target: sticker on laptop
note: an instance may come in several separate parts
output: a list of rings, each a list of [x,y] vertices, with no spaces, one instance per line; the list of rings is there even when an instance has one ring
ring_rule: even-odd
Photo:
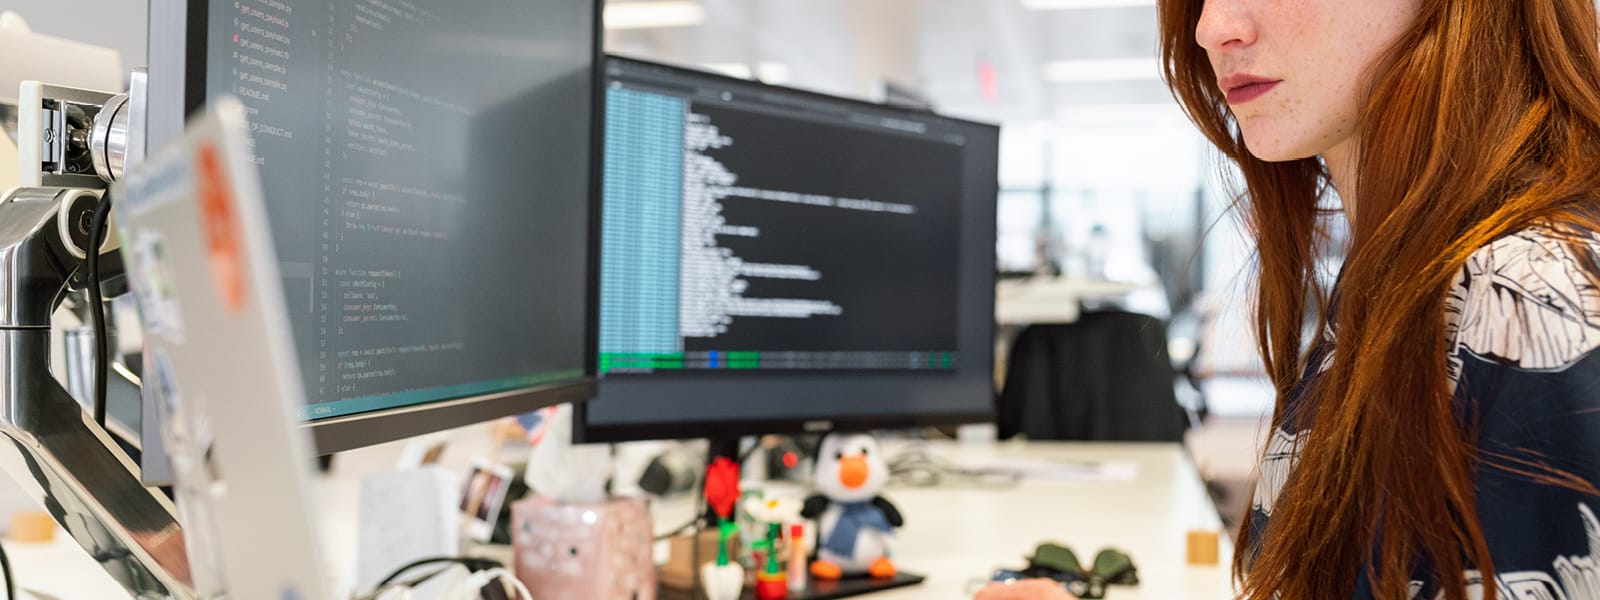
[[[243,312],[247,297],[247,282],[243,231],[234,195],[233,184],[218,148],[211,140],[200,141],[195,150],[196,172],[196,188],[208,258],[215,286],[227,311],[237,314]]]
[[[163,426],[171,425],[182,409],[182,402],[176,388],[176,380],[169,356],[163,349],[158,347],[151,350],[151,364],[146,380],[148,391],[154,399]]]
[[[159,233],[148,230],[140,230],[131,235],[131,241],[125,247],[132,256],[130,284],[137,299],[143,325],[147,332],[160,335],[180,344],[184,341],[184,326],[177,296],[177,286],[165,238]]]

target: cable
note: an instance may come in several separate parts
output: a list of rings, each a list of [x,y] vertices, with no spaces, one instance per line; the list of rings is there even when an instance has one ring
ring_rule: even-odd
[[[510,572],[501,566],[473,573],[465,580],[457,592],[446,595],[452,598],[460,598],[464,600],[474,600],[480,597],[482,589],[486,586],[498,580],[509,583],[517,593],[517,598],[524,600],[532,600],[533,596],[526,586],[521,582]]]
[[[396,581],[376,587],[370,594],[353,598],[353,600],[414,600],[416,587],[453,569],[455,564],[418,576],[401,581]]]
[[[964,483],[983,488],[1004,489],[1020,485],[1023,477],[1017,473],[991,469],[978,469],[962,467],[936,456],[924,445],[913,445],[889,458],[891,484],[915,487],[935,487],[955,483]]]
[[[103,427],[106,423],[107,397],[107,386],[110,362],[109,335],[106,323],[105,307],[101,291],[101,274],[99,268],[100,249],[103,244],[111,202],[111,195],[108,190],[100,198],[93,212],[86,252],[86,265],[88,277],[89,312],[93,323],[96,363],[94,373],[93,407],[95,421]]]
[[[701,519],[697,517],[679,526],[664,533],[654,536],[654,541],[662,541],[674,537],[692,529],[697,531],[701,523]]]
[[[491,571],[498,571],[501,575],[501,579],[510,583],[513,589],[518,592],[523,600],[533,600],[533,596],[528,588],[518,579],[511,573],[503,568],[499,568]]]
[[[12,568],[9,559],[4,550],[3,545],[0,545],[0,568],[3,572],[7,600],[16,600],[16,587],[14,582]]]
[[[460,564],[472,571],[482,571],[497,568],[504,568],[501,563],[492,559],[465,557],[445,557],[441,556],[421,559],[413,561],[397,569],[378,583],[377,588],[381,588],[393,582],[400,576],[414,568],[431,564],[448,563]]]
[[[748,448],[744,449],[735,460],[742,470],[747,461],[756,451],[764,449],[759,439]]]

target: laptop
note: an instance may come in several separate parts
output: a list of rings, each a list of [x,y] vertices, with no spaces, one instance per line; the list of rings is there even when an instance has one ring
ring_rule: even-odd
[[[196,590],[201,597],[224,588],[229,597],[277,600],[333,600],[333,581],[322,558],[311,441],[299,422],[299,409],[305,402],[261,187],[247,137],[244,105],[231,98],[217,101],[190,120],[183,140],[150,156],[112,187],[113,202],[131,287],[138,300],[152,364],[146,365],[145,385],[155,394],[173,461],[180,516],[185,525]]]

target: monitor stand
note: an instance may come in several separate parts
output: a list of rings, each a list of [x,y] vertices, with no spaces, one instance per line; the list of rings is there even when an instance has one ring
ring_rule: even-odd
[[[866,576],[847,577],[834,581],[826,581],[810,578],[806,589],[802,591],[791,591],[787,600],[828,600],[862,595],[921,584],[926,578],[919,574],[901,571],[891,578],[879,579]],[[715,437],[709,439],[707,465],[721,456],[737,462],[740,456],[740,437]],[[706,523],[716,523],[716,514],[708,506],[705,513]],[[740,600],[755,600],[754,588],[746,588]],[[695,574],[695,586],[699,587],[697,568]]]

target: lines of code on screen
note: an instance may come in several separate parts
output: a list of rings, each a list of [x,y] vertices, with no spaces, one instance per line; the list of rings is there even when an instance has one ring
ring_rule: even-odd
[[[864,113],[776,104],[733,91],[690,85],[680,89],[649,78],[633,80],[615,73],[607,93],[600,343],[602,372],[627,373],[682,369],[953,369],[956,363],[958,255],[962,158],[962,139]]]
[[[237,95],[246,104],[308,398],[305,417],[321,418],[494,392],[581,377],[588,358],[586,330],[590,123],[593,116],[593,5],[586,1],[309,0],[212,0],[207,6],[206,92]]]

